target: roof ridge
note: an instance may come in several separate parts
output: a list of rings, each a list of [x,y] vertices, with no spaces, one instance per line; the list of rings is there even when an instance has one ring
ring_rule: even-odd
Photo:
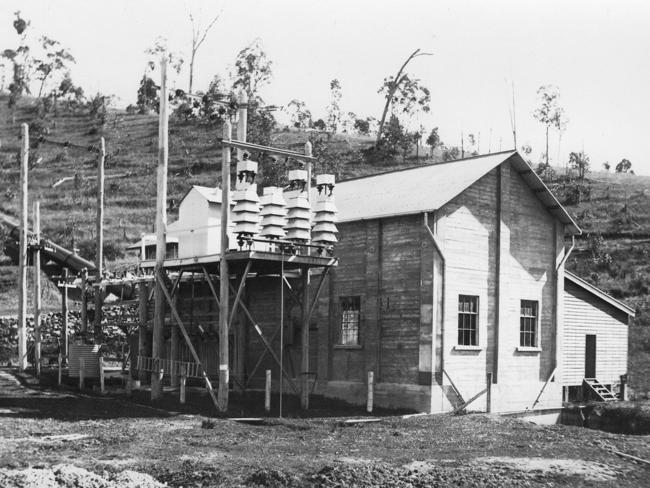
[[[338,181],[337,184],[346,183],[352,181],[395,173],[403,172],[432,166],[437,166],[456,163],[487,157],[496,156],[502,154],[512,154],[517,152],[516,148],[502,151],[472,156],[464,158],[446,161],[433,162],[391,170],[370,174],[359,176]]]

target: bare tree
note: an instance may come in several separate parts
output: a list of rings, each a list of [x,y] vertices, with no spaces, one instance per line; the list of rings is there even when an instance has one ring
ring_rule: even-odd
[[[221,10],[212,20],[205,29],[202,30],[199,24],[195,20],[191,12],[189,15],[192,26],[192,44],[190,61],[189,72],[189,88],[188,92],[192,94],[193,82],[193,76],[196,53],[204,42],[209,32],[223,12]]]
[[[387,89],[385,97],[386,101],[383,111],[378,130],[377,143],[380,141],[383,128],[386,120],[386,116],[396,93],[400,86],[404,81],[409,79],[407,74],[403,73],[406,67],[411,60],[417,57],[422,56],[433,55],[430,53],[421,53],[419,48],[410,55],[400,68],[392,80],[386,80],[385,83]]]

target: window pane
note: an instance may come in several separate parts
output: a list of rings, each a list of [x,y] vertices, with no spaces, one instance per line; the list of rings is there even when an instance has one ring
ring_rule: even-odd
[[[521,300],[520,313],[520,347],[537,347],[538,304],[538,301]]]
[[[458,310],[458,345],[478,345],[478,297],[476,296],[459,295]]]
[[[344,345],[359,345],[360,307],[360,297],[356,296],[352,297],[340,297],[341,317],[339,339],[339,344]]]

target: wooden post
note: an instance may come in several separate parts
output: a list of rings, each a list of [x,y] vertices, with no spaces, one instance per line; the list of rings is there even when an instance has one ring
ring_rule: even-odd
[[[373,370],[368,372],[367,391],[367,412],[372,413],[374,406],[374,374]]]
[[[156,243],[156,260],[155,271],[157,275],[164,272],[164,261],[166,256],[167,204],[167,178],[168,156],[168,102],[166,73],[167,65],[167,58],[163,56],[161,63],[161,77],[159,123],[158,156],[156,229],[157,238]],[[164,351],[164,336],[165,300],[162,289],[163,282],[156,280],[154,298],[155,302],[152,347],[152,356],[155,365],[162,356]],[[163,393],[160,375],[154,374],[151,377],[151,400],[157,400],[162,398]]]
[[[35,201],[33,205],[33,222],[36,245],[33,249],[33,283],[34,329],[34,361],[36,376],[40,378],[41,370],[41,332],[40,328],[41,302],[41,282],[40,267],[41,263],[40,256],[40,201]]]
[[[186,401],[186,387],[187,371],[186,366],[187,365],[183,364],[180,369],[181,369],[180,374],[180,403],[185,405]]]
[[[63,360],[67,363],[69,344],[69,329],[68,306],[69,308],[68,299],[68,280],[69,272],[68,268],[63,268],[63,276],[64,286],[62,292],[62,331],[61,344],[63,356]]]
[[[139,316],[138,339],[138,356],[147,357],[149,356],[148,351],[147,331],[148,311],[148,287],[146,282],[141,282],[139,285]],[[147,380],[147,373],[141,366],[138,372],[139,381],[143,382]]]
[[[310,295],[309,290],[309,269],[306,267],[302,269],[302,289],[303,293],[302,300],[302,321],[301,368],[301,408],[305,409],[309,409],[309,348],[310,344],[309,323],[309,299]]]
[[[84,340],[87,333],[88,325],[88,316],[87,314],[88,310],[87,295],[86,290],[88,274],[88,270],[84,268],[81,273],[81,308],[80,312],[81,318],[81,333],[84,338]]]
[[[79,359],[79,389],[82,390],[84,389],[84,385],[85,363],[83,356]]]
[[[265,410],[267,413],[270,412],[271,404],[271,370],[266,370],[265,395]]]
[[[59,352],[58,357],[58,386],[61,386],[62,384],[62,363],[63,361],[61,352]]]
[[[240,90],[237,101],[238,105],[238,111],[237,140],[244,142],[248,141],[247,140],[247,122],[248,100],[247,94],[244,90]],[[243,161],[243,156],[244,150],[237,148],[237,157],[238,161]]]
[[[628,397],[627,378],[627,374],[624,374],[620,376],[620,400],[624,401],[628,401]]]
[[[490,413],[492,409],[491,404],[491,395],[492,381],[493,375],[492,377],[492,372],[487,372],[486,379],[487,384],[486,403],[486,413]]]
[[[27,328],[26,324],[27,300],[27,227],[28,205],[28,169],[29,147],[29,130],[27,124],[22,124],[22,137],[21,156],[20,179],[20,197],[21,201],[20,222],[19,253],[19,280],[18,287],[19,291],[18,330],[18,338],[19,370],[24,371],[27,366]]]
[[[100,153],[98,162],[97,185],[97,202],[96,225],[96,260],[97,282],[101,283],[103,276],[103,230],[104,208],[104,189],[105,143],[104,136],[100,138]],[[102,329],[101,325],[102,313],[102,290],[100,286],[95,289],[95,303],[94,334],[97,342],[102,342]]]
[[[103,357],[100,356],[99,361],[100,386],[100,391],[103,395],[105,392],[105,381],[104,362]]]
[[[170,383],[172,387],[179,387],[179,371],[177,370],[176,363],[179,357],[179,344],[180,340],[179,335],[179,326],[174,320],[171,325],[170,352],[171,360]],[[176,293],[173,297],[174,306],[177,308],[178,296]]]
[[[224,413],[228,410],[229,353],[228,334],[229,310],[229,273],[226,255],[229,247],[228,238],[228,229],[230,221],[230,165],[231,159],[229,146],[223,145],[222,154],[222,189],[221,222],[220,269],[220,302],[219,325],[219,381],[217,401],[219,412]],[[230,122],[226,120],[223,130],[223,139],[227,141],[231,139],[232,129]]]
[[[303,288],[302,307],[302,315],[301,374],[301,408],[305,409],[309,409],[309,352],[310,342],[309,319],[309,299],[310,273],[309,268],[305,267],[302,271],[302,284]],[[307,171],[307,200],[311,202],[311,190],[312,168],[311,161],[307,161],[306,165]],[[307,156],[312,156],[312,147],[310,142],[306,142],[304,151]]]

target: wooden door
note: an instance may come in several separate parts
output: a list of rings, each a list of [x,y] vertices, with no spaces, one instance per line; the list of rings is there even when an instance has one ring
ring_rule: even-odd
[[[585,378],[596,378],[596,335],[586,335],[585,340]]]

